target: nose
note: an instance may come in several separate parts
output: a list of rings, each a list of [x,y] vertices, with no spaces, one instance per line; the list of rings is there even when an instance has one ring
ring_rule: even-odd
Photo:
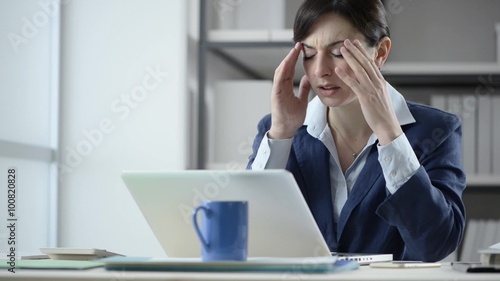
[[[317,60],[315,60],[315,75],[318,77],[323,77],[332,75],[333,71],[334,68],[333,63],[329,55],[330,54],[322,54],[318,53],[317,56]]]

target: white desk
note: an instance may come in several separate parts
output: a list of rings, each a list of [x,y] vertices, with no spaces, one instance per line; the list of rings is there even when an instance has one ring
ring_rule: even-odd
[[[0,273],[0,280],[83,280],[87,281],[92,280],[123,281],[132,280],[137,281],[146,280],[189,280],[204,281],[227,280],[261,281],[270,280],[299,280],[303,281],[312,280],[347,280],[351,281],[355,280],[364,281],[394,281],[398,280],[407,281],[441,281],[445,280],[464,281],[491,280],[500,281],[500,274],[490,273],[464,273],[452,270],[451,266],[445,265],[440,268],[398,269],[377,269],[364,266],[357,270],[328,274],[294,274],[272,273],[197,273],[155,272],[107,271],[101,268],[79,271],[69,270],[65,271],[61,270],[19,270],[13,274],[4,269]]]

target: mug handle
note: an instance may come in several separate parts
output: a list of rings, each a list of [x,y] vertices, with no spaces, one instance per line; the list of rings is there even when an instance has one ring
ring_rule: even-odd
[[[197,215],[198,211],[202,210],[209,214],[210,210],[204,206],[199,206],[195,208],[192,215],[192,221],[196,232],[201,242],[203,247],[207,250],[208,250],[210,245],[206,241],[206,240],[203,236],[199,228],[197,220]]]

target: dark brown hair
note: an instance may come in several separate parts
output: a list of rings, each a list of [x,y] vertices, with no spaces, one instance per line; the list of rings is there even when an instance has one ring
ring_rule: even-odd
[[[294,24],[294,41],[297,42],[301,41],[309,35],[310,30],[313,25],[323,14],[334,13],[344,17],[360,32],[364,35],[369,46],[374,47],[382,38],[390,36],[388,24],[384,7],[381,0],[305,0],[302,4],[297,12]]]

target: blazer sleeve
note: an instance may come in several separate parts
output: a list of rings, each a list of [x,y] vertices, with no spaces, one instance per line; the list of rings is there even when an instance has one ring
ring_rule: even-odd
[[[270,129],[271,125],[271,115],[269,114],[265,116],[259,121],[259,122],[257,126],[257,134],[255,138],[254,139],[252,147],[252,153],[249,157],[248,159],[249,159],[246,169],[251,169],[251,168],[256,156],[261,143],[267,131]]]
[[[427,128],[411,130],[407,133],[421,165],[415,174],[396,192],[388,197],[377,209],[377,214],[391,225],[397,227],[405,244],[403,259],[430,261],[437,261],[443,259],[457,248],[463,236],[465,224],[465,209],[461,197],[466,184],[466,180],[462,165],[462,155],[461,140],[462,132],[460,119],[456,116],[443,112],[438,119],[444,120],[440,125],[428,128],[431,123],[427,123]]]

